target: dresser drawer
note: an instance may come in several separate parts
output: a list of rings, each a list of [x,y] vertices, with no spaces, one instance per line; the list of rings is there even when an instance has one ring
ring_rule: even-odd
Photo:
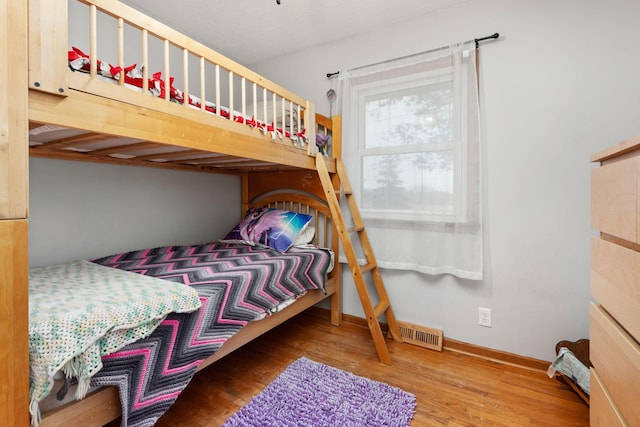
[[[599,305],[590,303],[590,359],[604,387],[628,424],[635,426],[640,426],[640,411],[638,411],[638,396],[640,396],[640,347],[636,341],[618,325],[616,321]]]
[[[592,367],[590,377],[590,427],[616,427],[621,426],[623,427],[628,425],[623,418],[608,392],[602,383],[596,371]]]
[[[630,158],[592,169],[591,175],[591,220],[593,229],[633,242],[637,242],[637,225],[638,221],[637,206],[637,180],[638,158]]]
[[[616,320],[619,324],[623,325],[628,333],[640,342],[640,253],[598,238],[591,238],[591,294]]]

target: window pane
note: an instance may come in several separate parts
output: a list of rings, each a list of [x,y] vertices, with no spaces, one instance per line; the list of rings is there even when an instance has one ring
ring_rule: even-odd
[[[454,190],[453,151],[443,151],[439,152],[428,152],[371,156],[363,156],[362,161],[362,198],[361,205],[363,210],[370,210],[394,212],[411,211],[422,213],[450,214],[454,213]]]
[[[449,144],[453,142],[453,127],[452,122],[453,114],[452,85],[450,81],[396,90],[376,95],[365,97],[365,148],[391,147],[406,144]]]

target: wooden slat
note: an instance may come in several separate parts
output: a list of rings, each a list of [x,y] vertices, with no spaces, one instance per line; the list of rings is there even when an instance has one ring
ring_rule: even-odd
[[[258,103],[257,100],[257,93],[258,93],[257,89],[257,85],[256,83],[252,83],[252,98],[254,101],[252,104],[252,111],[248,112],[256,121],[258,117],[257,110]]]
[[[267,89],[263,87],[262,96],[263,101],[262,104],[262,113],[261,118],[262,122],[267,123],[268,121],[267,106],[268,102],[267,93]]]
[[[125,66],[124,61],[124,48],[125,44],[124,37],[124,20],[121,18],[117,18],[117,56],[118,66],[124,71]],[[122,70],[119,74],[118,85],[123,86],[125,82],[125,74]]]
[[[241,81],[241,107],[240,111],[243,117],[246,117],[247,93],[246,95],[246,78],[242,76]]]
[[[113,138],[112,136],[91,132],[82,134],[41,143],[33,147],[40,148],[54,149],[75,147],[91,143],[105,141]]]
[[[98,69],[97,64],[98,57],[97,40],[97,9],[94,5],[90,5],[89,10],[89,21],[90,53],[90,75],[94,78],[96,77]]]
[[[163,53],[164,75],[164,89],[165,87],[164,99],[168,101],[170,98],[171,79],[170,70],[170,41],[167,39],[163,39]]]
[[[179,151],[165,152],[139,156],[135,156],[137,160],[149,160],[156,159],[160,158],[169,160],[179,158],[182,162],[188,159],[210,154],[208,152],[200,150],[181,150]]]
[[[221,154],[211,153],[209,156],[196,159],[190,159],[193,163],[201,165],[219,164],[223,164],[225,162],[234,162],[243,161],[248,162],[253,160],[249,159],[241,159],[236,156],[229,156]]]
[[[149,37],[147,29],[142,29],[142,38],[141,42],[142,46],[142,67],[143,65],[142,71],[143,85],[142,87],[143,93],[147,94],[149,87],[149,60],[148,39]]]
[[[217,63],[215,66],[215,97],[216,115],[221,118],[221,86],[220,71],[220,67]]]
[[[200,108],[204,111],[206,108],[206,102],[205,104],[206,96],[206,74],[205,69],[206,71],[205,64],[206,62],[204,57],[200,57],[200,94],[201,104]]]
[[[164,147],[164,145],[156,143],[150,142],[134,142],[136,143],[125,144],[112,147],[107,147],[105,148],[92,150],[90,153],[93,155],[124,154],[133,153],[150,149],[159,148]]]
[[[183,105],[189,108],[189,93],[190,95],[189,86],[189,65],[188,67],[189,52],[187,49],[183,49],[183,78],[184,82],[183,91]]]
[[[228,105],[230,117],[230,120],[233,121],[234,117],[234,74],[231,70],[228,74],[228,86],[227,86],[229,94]]]

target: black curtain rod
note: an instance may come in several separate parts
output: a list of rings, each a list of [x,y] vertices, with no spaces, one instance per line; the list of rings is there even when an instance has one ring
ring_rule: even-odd
[[[498,39],[500,35],[497,32],[491,35],[479,38],[474,38],[476,39],[466,41],[466,43],[473,41],[475,44],[475,48],[478,49],[479,47],[479,43],[487,40]],[[448,47],[443,47],[432,49],[427,51],[421,52],[403,57],[393,59],[401,59],[406,58],[417,55],[422,54],[439,51],[448,48]],[[326,74],[327,79],[329,79],[341,73],[338,70],[337,72],[329,73]],[[384,63],[390,61],[384,61],[369,65],[375,65]],[[359,68],[364,68],[362,67],[356,67]]]
[[[476,49],[479,48],[479,42],[488,40],[497,39],[499,38],[499,33],[495,33],[489,36],[478,38],[474,39]]]

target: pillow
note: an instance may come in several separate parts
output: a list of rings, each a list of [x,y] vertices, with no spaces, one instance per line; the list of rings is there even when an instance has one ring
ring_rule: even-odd
[[[315,228],[312,224],[307,224],[307,226],[299,233],[294,242],[292,246],[303,246],[309,244],[313,241],[315,234]]]
[[[262,207],[264,208],[252,208],[247,211],[243,220],[238,224],[220,241],[224,242],[267,246],[279,252],[285,252],[291,247],[298,236],[308,225],[312,218],[311,216],[294,212],[271,208]]]

